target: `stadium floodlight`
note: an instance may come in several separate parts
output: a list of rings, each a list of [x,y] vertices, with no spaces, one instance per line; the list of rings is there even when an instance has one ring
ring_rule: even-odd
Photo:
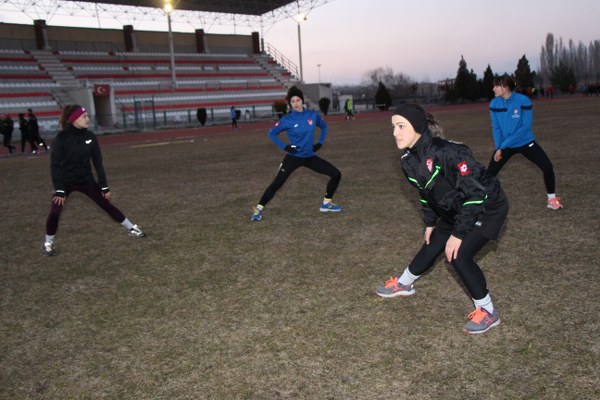
[[[299,13],[296,18],[297,24],[298,38],[299,58],[300,80],[302,83],[303,81],[303,68],[302,55],[301,34],[301,23],[307,20],[306,16],[302,13]]]
[[[168,36],[170,59],[171,75],[172,85],[172,89],[175,90],[177,86],[176,77],[175,65],[174,52],[173,35],[172,30],[171,15],[174,10],[171,0],[164,0],[164,4],[163,9],[167,15],[168,27]]]

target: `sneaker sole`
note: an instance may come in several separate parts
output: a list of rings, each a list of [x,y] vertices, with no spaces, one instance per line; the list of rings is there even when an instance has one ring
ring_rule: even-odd
[[[559,207],[555,208],[551,206],[547,206],[548,209],[555,210],[559,210],[563,208],[564,207]]]
[[[482,334],[488,332],[490,329],[499,325],[501,321],[499,318],[498,320],[493,323],[485,329],[484,330],[476,331],[469,331],[463,328],[463,332],[467,334]]]
[[[400,291],[389,294],[380,293],[376,291],[376,294],[381,297],[384,298],[391,298],[401,296],[401,297],[405,297],[410,296],[415,294],[415,290],[414,289],[411,291]]]
[[[337,210],[330,209],[324,208],[320,208],[320,212],[339,212],[343,211],[341,209]]]

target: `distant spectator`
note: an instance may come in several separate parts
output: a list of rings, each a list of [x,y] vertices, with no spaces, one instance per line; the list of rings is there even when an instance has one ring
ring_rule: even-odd
[[[11,144],[12,138],[12,133],[14,129],[14,123],[12,119],[11,119],[9,115],[2,115],[0,122],[0,132],[3,136],[3,145],[8,148],[10,154],[16,152],[16,148]]]
[[[238,128],[237,121],[237,112],[233,105],[230,108],[230,116],[232,120],[231,127],[232,129],[236,129]]]
[[[28,122],[25,118],[25,116],[22,112],[18,114],[19,123],[19,127],[21,134],[21,152],[25,154],[25,147],[26,143],[30,143],[31,153],[37,153],[37,146],[34,141],[31,134],[29,129]]]
[[[28,127],[32,139],[38,148],[44,146],[46,153],[49,149],[49,145],[48,147],[45,142],[41,136],[38,122],[37,118],[30,107],[28,110]]]
[[[344,108],[345,112],[346,110],[346,115],[345,119],[348,120],[354,120],[353,107],[353,103],[351,98],[348,98],[345,103]]]

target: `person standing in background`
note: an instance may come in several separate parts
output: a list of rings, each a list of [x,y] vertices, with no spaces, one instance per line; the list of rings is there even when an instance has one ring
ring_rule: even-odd
[[[230,116],[232,121],[231,123],[231,127],[232,129],[236,129],[238,128],[237,121],[237,112],[234,106],[232,105],[230,108]]]
[[[542,170],[547,196],[547,208],[554,210],[562,209],[563,205],[555,190],[555,176],[552,163],[543,149],[536,141],[532,131],[533,117],[533,106],[531,101],[528,97],[514,91],[516,87],[515,79],[507,75],[494,78],[493,89],[495,97],[490,103],[489,107],[492,125],[492,130],[495,148],[487,168],[487,174],[495,177],[514,154],[521,154],[536,165]]]
[[[21,134],[21,152],[25,154],[25,149],[26,143],[30,143],[31,153],[37,153],[37,146],[32,138],[30,130],[28,125],[28,121],[25,118],[25,116],[22,112],[18,114],[19,123],[19,127]]]
[[[16,148],[11,144],[12,140],[12,135],[14,128],[14,123],[12,119],[11,119],[9,115],[2,115],[0,119],[0,132],[3,136],[3,145],[8,148],[9,154],[13,154],[13,152],[16,152]]]
[[[38,148],[44,146],[46,153],[49,149],[49,145],[48,147],[45,142],[41,136],[37,117],[36,117],[31,108],[28,108],[28,128],[32,139]]]

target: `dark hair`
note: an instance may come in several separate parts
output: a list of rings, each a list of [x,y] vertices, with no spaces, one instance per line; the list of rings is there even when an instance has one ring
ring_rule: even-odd
[[[507,87],[509,90],[514,91],[517,85],[517,83],[514,78],[507,74],[503,74],[505,75],[499,76],[494,78],[493,84],[494,86],[498,86]]]
[[[75,104],[73,105],[67,105],[63,107],[60,118],[59,123],[60,121],[60,126],[64,129],[66,128],[69,122],[68,121],[69,116],[76,110],[82,106]]]

